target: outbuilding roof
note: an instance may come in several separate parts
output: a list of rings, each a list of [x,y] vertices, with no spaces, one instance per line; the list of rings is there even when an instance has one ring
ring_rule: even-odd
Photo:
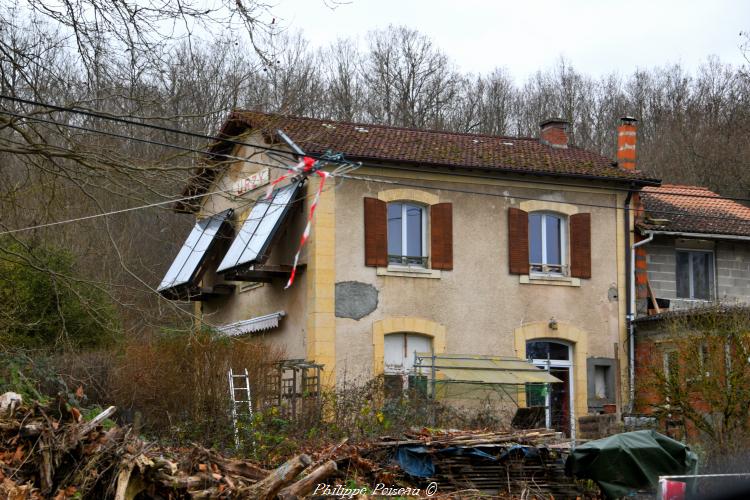
[[[641,192],[641,197],[645,210],[645,216],[638,224],[639,229],[674,233],[695,233],[717,235],[750,236],[750,208],[736,201],[724,198],[705,187],[673,184],[665,184],[659,187],[646,186]]]

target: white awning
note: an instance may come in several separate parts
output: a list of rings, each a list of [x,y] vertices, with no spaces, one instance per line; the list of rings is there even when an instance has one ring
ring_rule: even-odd
[[[261,331],[273,329],[279,326],[280,319],[287,314],[283,311],[277,312],[225,325],[217,328],[219,332],[227,336],[233,337]]]

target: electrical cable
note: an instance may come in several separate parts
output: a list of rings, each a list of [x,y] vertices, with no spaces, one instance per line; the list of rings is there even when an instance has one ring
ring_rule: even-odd
[[[447,187],[439,187],[368,177],[355,176],[345,173],[339,173],[333,175],[340,178],[397,185],[408,187],[427,189],[440,189],[446,191],[467,194],[483,195],[506,198],[514,198],[533,201],[549,201],[538,198],[513,195],[502,193],[491,193]],[[145,142],[169,148],[176,148],[198,153],[206,153],[203,150],[143,139],[135,137],[101,131],[94,129],[82,128],[88,132],[114,136],[138,142]],[[706,214],[695,214],[677,211],[665,211],[659,210],[654,212],[665,215],[685,216],[712,219],[730,220],[740,223],[750,223],[750,220],[738,218]],[[40,121],[60,126],[81,129],[82,127],[0,110],[0,114],[8,114],[19,118]],[[228,154],[222,154],[224,158],[265,166],[272,168],[288,170],[289,167],[285,167],[263,162],[259,162]],[[578,202],[577,205],[596,208],[633,211],[638,209],[621,207],[616,205],[606,205]],[[56,225],[119,213],[120,211],[108,212],[110,213],[96,214],[80,218],[51,223],[48,225]],[[696,195],[686,195],[674,192],[674,196],[707,198],[712,200],[723,199],[734,201],[733,199],[714,196]],[[0,235],[38,228],[35,226],[0,232]],[[270,149],[266,150],[288,155],[294,155],[289,151]],[[129,211],[141,208],[150,208],[153,204],[121,210]],[[360,164],[359,166],[383,167],[380,165]],[[202,197],[208,194],[184,198],[185,200]],[[174,203],[184,200],[180,198],[170,201]],[[345,161],[344,165],[352,166],[351,162]],[[336,164],[338,160],[325,160]],[[158,204],[169,204],[169,200]],[[661,192],[658,194],[669,194]],[[319,157],[315,159],[323,159]]]
[[[48,108],[60,112],[67,112],[137,126],[204,139],[224,142],[236,145],[248,146],[265,151],[286,154],[290,154],[289,151],[238,141],[234,139],[181,130],[169,127],[139,122],[105,114],[71,107],[66,107],[0,94],[0,99]],[[199,150],[177,146],[171,146],[160,142],[141,139],[86,128],[37,118],[26,115],[21,115],[0,109],[0,112],[23,118],[51,123],[66,127],[77,128],[95,133],[110,135],[132,140],[138,140],[168,147],[176,147],[205,154],[206,150]],[[750,203],[750,198],[717,196],[681,193],[681,192],[660,191],[659,195],[671,195],[690,198],[707,198]],[[546,181],[539,179],[532,182],[557,186],[581,187],[577,184],[565,183],[554,181]],[[631,189],[616,187],[607,187],[602,189],[626,192],[632,191]],[[481,176],[464,173],[451,173],[445,175],[453,175],[483,178]],[[382,168],[394,168],[383,165],[373,165],[363,164],[363,166],[370,166]],[[423,172],[419,170],[397,167],[401,170]],[[306,155],[320,160],[320,155],[308,154]],[[337,160],[329,160],[334,164]]]

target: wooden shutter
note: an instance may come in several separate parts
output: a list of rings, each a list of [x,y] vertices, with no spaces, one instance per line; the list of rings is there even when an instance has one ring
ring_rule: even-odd
[[[364,198],[365,230],[365,266],[387,266],[387,204],[377,198]]]
[[[570,216],[570,273],[572,277],[585,278],[591,278],[591,226],[590,213],[582,213]]]
[[[453,242],[452,219],[452,203],[440,203],[430,206],[431,250],[431,267],[434,269],[453,270]]]
[[[509,272],[512,274],[519,274],[524,275],[529,274],[529,252],[528,229],[528,213],[522,210],[515,208],[509,208],[508,215],[509,266]]]

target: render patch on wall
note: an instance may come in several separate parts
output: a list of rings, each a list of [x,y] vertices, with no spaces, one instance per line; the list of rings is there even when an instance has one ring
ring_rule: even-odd
[[[335,284],[335,313],[336,317],[353,319],[358,320],[370,314],[377,308],[378,302],[378,290],[373,286],[369,284],[355,281],[340,282]]]

